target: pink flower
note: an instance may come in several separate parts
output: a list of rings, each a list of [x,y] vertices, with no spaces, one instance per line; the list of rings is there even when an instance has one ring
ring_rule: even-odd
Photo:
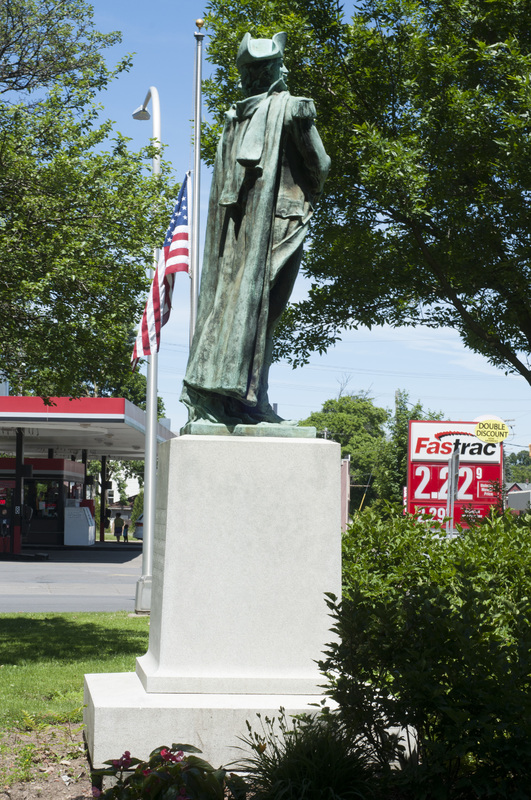
[[[95,798],[97,798],[101,796],[102,792],[98,787],[94,786],[92,786],[92,796]]]
[[[145,776],[147,776],[152,773],[151,769],[146,769],[142,771],[142,774]]]
[[[112,761],[113,767],[117,769],[129,769],[131,762],[131,756],[130,751],[125,751],[121,758]]]
[[[165,762],[170,762],[174,763],[182,760],[183,754],[181,750],[175,756],[170,750],[166,748],[161,748],[160,755]]]

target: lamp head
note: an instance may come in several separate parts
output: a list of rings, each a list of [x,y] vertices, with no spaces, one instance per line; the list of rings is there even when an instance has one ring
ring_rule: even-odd
[[[134,119],[141,120],[150,120],[151,116],[148,110],[144,106],[140,106],[134,111],[132,115]]]

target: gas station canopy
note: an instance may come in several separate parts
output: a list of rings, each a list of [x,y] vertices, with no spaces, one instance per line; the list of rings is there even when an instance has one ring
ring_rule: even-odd
[[[89,397],[76,399],[61,397],[49,398],[49,405],[40,397],[21,397],[5,396],[0,398],[0,453],[15,453],[16,429],[24,430],[24,453],[26,457],[47,457],[51,449],[55,458],[81,458],[82,451],[87,450],[87,460],[100,460],[103,455],[112,459],[133,460],[144,460],[146,413],[124,398],[98,398]],[[159,422],[157,429],[157,439],[158,443],[174,438],[175,434]]]

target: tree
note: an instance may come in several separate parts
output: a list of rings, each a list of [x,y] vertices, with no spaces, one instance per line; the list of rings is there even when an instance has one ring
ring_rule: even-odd
[[[112,72],[106,68],[101,50],[119,41],[118,33],[103,35],[93,29],[91,7],[82,0],[7,0],[0,8],[0,91],[4,92],[0,107],[0,246],[2,250],[2,277],[0,291],[2,369],[14,392],[59,395],[102,394],[125,381],[129,370],[129,330],[141,316],[147,286],[145,269],[151,265],[152,249],[163,235],[175,189],[170,183],[166,164],[161,179],[146,173],[146,158],[154,152],[152,146],[139,153],[130,152],[126,139],[113,131],[111,123],[97,121],[96,92],[131,63],[126,57]]]
[[[508,372],[520,373],[531,384],[531,371],[525,354],[531,350],[530,228],[529,223],[531,176],[531,5],[515,0],[360,0],[350,23],[337,0],[274,0],[264,5],[260,0],[209,0],[207,20],[210,36],[209,58],[221,66],[206,86],[207,103],[215,118],[206,147],[209,158],[224,108],[238,94],[234,57],[240,37],[248,29],[256,37],[281,29],[288,32],[287,62],[290,91],[316,99],[319,130],[332,160],[332,170],[312,226],[313,245],[306,255],[305,272],[313,280],[309,298],[288,310],[278,341],[277,353],[304,364],[311,350],[323,351],[339,337],[342,328],[383,324],[448,326],[458,330],[465,345]]]
[[[375,478],[375,487],[380,499],[395,503],[403,503],[403,488],[407,483],[407,463],[409,427],[409,420],[440,419],[444,418],[441,412],[425,411],[419,401],[413,405],[409,401],[409,394],[403,390],[397,390],[395,394],[395,413],[390,415],[387,425],[387,439],[380,449]]]
[[[132,509],[131,514],[131,524],[134,528],[135,523],[138,518],[143,512],[144,495],[144,491],[142,488],[139,493],[135,498]]]
[[[375,497],[372,481],[378,462],[379,454],[384,443],[384,426],[388,418],[388,413],[385,409],[377,407],[365,393],[341,395],[337,400],[328,400],[323,404],[322,411],[313,413],[299,425],[315,426],[320,436],[332,439],[341,445],[342,458],[350,457],[351,493],[351,507],[353,511],[359,507],[364,497],[366,503]]]
[[[0,7],[0,95],[12,92],[30,92],[52,85],[59,80],[74,83],[81,78],[94,88],[105,85],[108,79],[108,73],[102,53],[103,49],[119,43],[121,38],[117,31],[104,35],[94,30],[92,22],[92,7],[82,0],[4,0]]]
[[[524,449],[516,453],[511,453],[505,457],[505,483],[511,483],[515,482],[522,483],[531,483],[531,458],[529,452]]]
[[[402,504],[403,488],[407,482],[407,461],[409,420],[442,419],[442,412],[425,411],[419,401],[414,404],[410,403],[408,393],[403,390],[396,390],[394,412],[375,406],[369,396],[365,393],[343,395],[344,381],[340,385],[339,398],[325,402],[321,411],[313,413],[299,425],[316,427],[319,436],[337,441],[341,445],[343,458],[351,457],[351,507],[354,512],[361,504],[368,505],[376,499]]]

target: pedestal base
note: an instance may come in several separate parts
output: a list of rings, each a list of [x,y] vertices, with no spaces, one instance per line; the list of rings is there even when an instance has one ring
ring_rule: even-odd
[[[138,677],[133,673],[109,673],[85,675],[85,713],[92,721],[86,732],[88,747],[94,768],[101,768],[105,760],[120,757],[126,749],[136,757],[145,759],[155,747],[177,743],[191,744],[202,750],[203,757],[215,767],[226,766],[251,753],[239,738],[247,735],[247,720],[257,732],[261,726],[256,716],[259,712],[263,717],[278,717],[279,709],[284,707],[287,715],[315,712],[316,695],[191,694],[159,693],[146,693]]]
[[[316,663],[333,634],[324,593],[341,594],[340,486],[340,445],[320,439],[286,439],[271,437],[182,436],[160,446],[154,546],[149,651],[137,660],[136,674],[86,675],[85,718],[90,755],[95,765],[128,751],[142,758],[156,747],[181,741],[199,747],[215,766],[236,760],[239,737],[246,735],[246,721],[255,722],[257,712],[276,717],[282,705],[288,714],[312,710],[320,702],[322,677]]]

